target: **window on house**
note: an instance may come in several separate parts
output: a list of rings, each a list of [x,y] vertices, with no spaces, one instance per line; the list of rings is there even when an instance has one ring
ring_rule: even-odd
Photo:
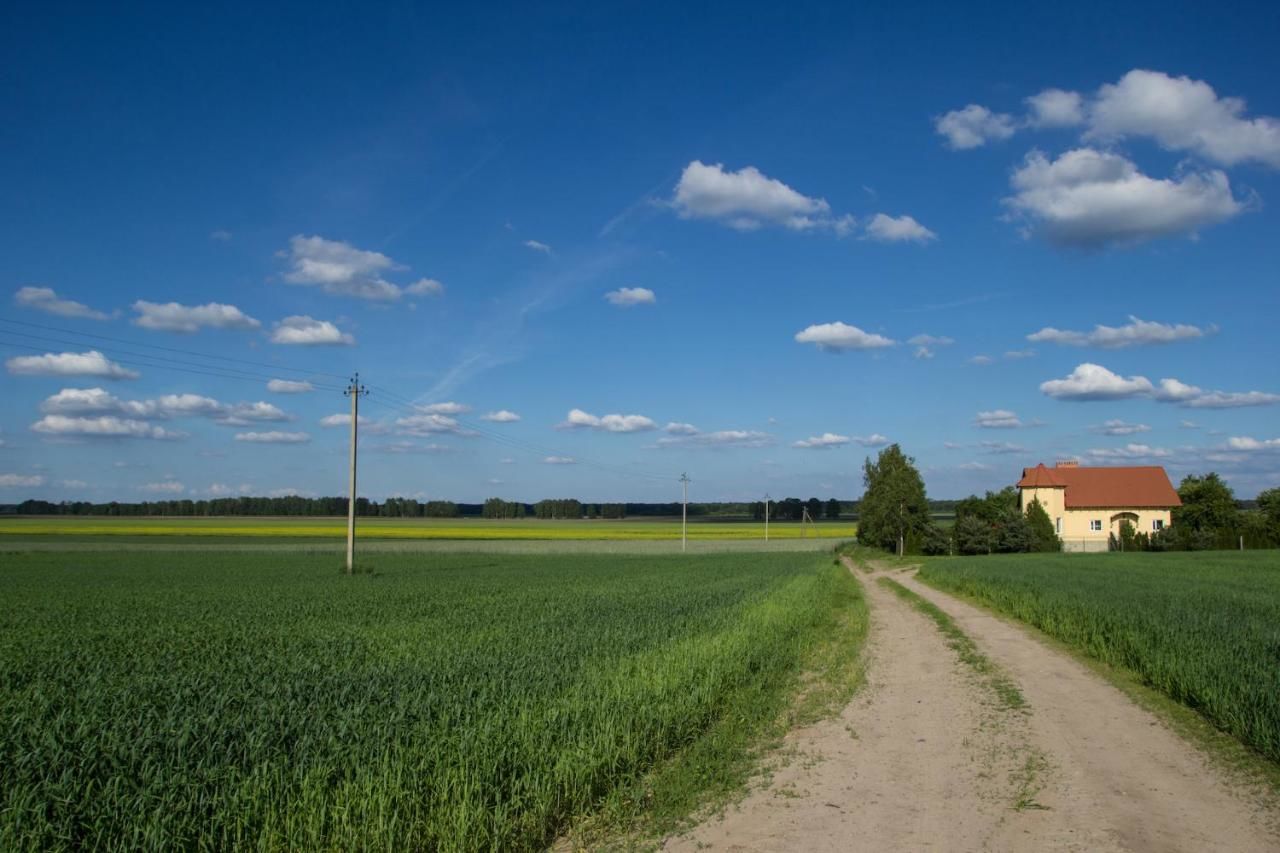
[[[1163,519],[1156,519],[1152,521],[1152,529],[1156,531],[1162,530],[1164,527],[1164,523]]]
[[[1102,529],[1102,521],[1099,519],[1094,519],[1090,521],[1090,530],[1096,532],[1100,532]]]
[[[1061,534],[1062,530],[1062,518],[1057,516],[1056,521],[1056,533]]]

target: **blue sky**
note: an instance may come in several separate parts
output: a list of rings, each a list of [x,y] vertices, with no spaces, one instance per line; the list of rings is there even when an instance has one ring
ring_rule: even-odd
[[[1,187],[0,334],[7,404],[0,416],[0,501],[33,497],[131,500],[250,493],[344,494],[346,430],[321,421],[346,410],[339,379],[358,369],[373,391],[364,408],[362,494],[478,500],[488,497],[670,500],[687,469],[695,500],[859,495],[863,457],[894,440],[918,460],[934,498],[1010,484],[1023,466],[1073,456],[1091,464],[1165,464],[1173,477],[1218,469],[1244,497],[1280,483],[1280,384],[1274,328],[1279,307],[1280,9],[1263,3],[1228,16],[1203,4],[1054,8],[893,4],[893,9],[598,4],[456,8],[305,5],[134,8],[126,14],[11,5],[0,33]],[[309,381],[314,390],[283,394],[271,379]]]

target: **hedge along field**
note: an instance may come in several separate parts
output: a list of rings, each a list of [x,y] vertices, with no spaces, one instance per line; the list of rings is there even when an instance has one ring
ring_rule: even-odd
[[[919,577],[937,588],[966,595],[1031,624],[1095,658],[1137,673],[1147,684],[1195,710],[1272,761],[1280,762],[1280,551],[1231,552],[1017,555],[927,559]]]
[[[136,848],[161,849],[536,849],[681,749],[688,753],[716,725],[752,725],[778,715],[809,656],[861,602],[855,582],[826,555],[595,556],[381,555],[374,575],[342,576],[335,562],[302,555],[155,553],[0,554],[0,849]]]
[[[346,519],[286,518],[120,518],[55,516],[0,519],[0,545],[6,539],[74,536],[288,538],[299,537],[345,539]],[[590,520],[488,519],[395,519],[361,518],[358,522],[359,536],[370,539],[515,540],[573,541],[578,540],[679,540],[681,533],[680,521],[641,519],[629,521]],[[825,521],[805,526],[795,522],[770,524],[770,539],[828,538],[849,540],[856,535],[857,523]],[[763,539],[764,523],[691,521],[688,526],[689,540],[740,540]]]

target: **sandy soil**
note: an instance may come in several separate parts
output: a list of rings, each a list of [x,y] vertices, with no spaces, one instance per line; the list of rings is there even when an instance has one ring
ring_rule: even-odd
[[[1023,630],[915,581],[909,572],[891,576],[949,613],[986,655],[1011,676],[1029,702],[1030,710],[1004,709],[987,683],[957,658],[930,621],[875,581],[876,575],[859,574],[872,609],[867,685],[837,717],[791,733],[771,774],[736,807],[664,843],[664,850],[803,851],[987,850],[1004,851],[1280,851],[1275,816],[1220,777],[1200,753],[1110,685],[1067,656],[1045,646]]]

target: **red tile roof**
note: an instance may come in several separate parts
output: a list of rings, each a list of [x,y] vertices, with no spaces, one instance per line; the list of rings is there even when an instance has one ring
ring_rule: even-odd
[[[1164,508],[1180,506],[1181,502],[1162,466],[1106,467],[1062,467],[1051,469],[1039,464],[1035,469],[1024,469],[1023,477],[1017,484],[1019,488],[1064,487],[1064,507],[1069,508]]]

